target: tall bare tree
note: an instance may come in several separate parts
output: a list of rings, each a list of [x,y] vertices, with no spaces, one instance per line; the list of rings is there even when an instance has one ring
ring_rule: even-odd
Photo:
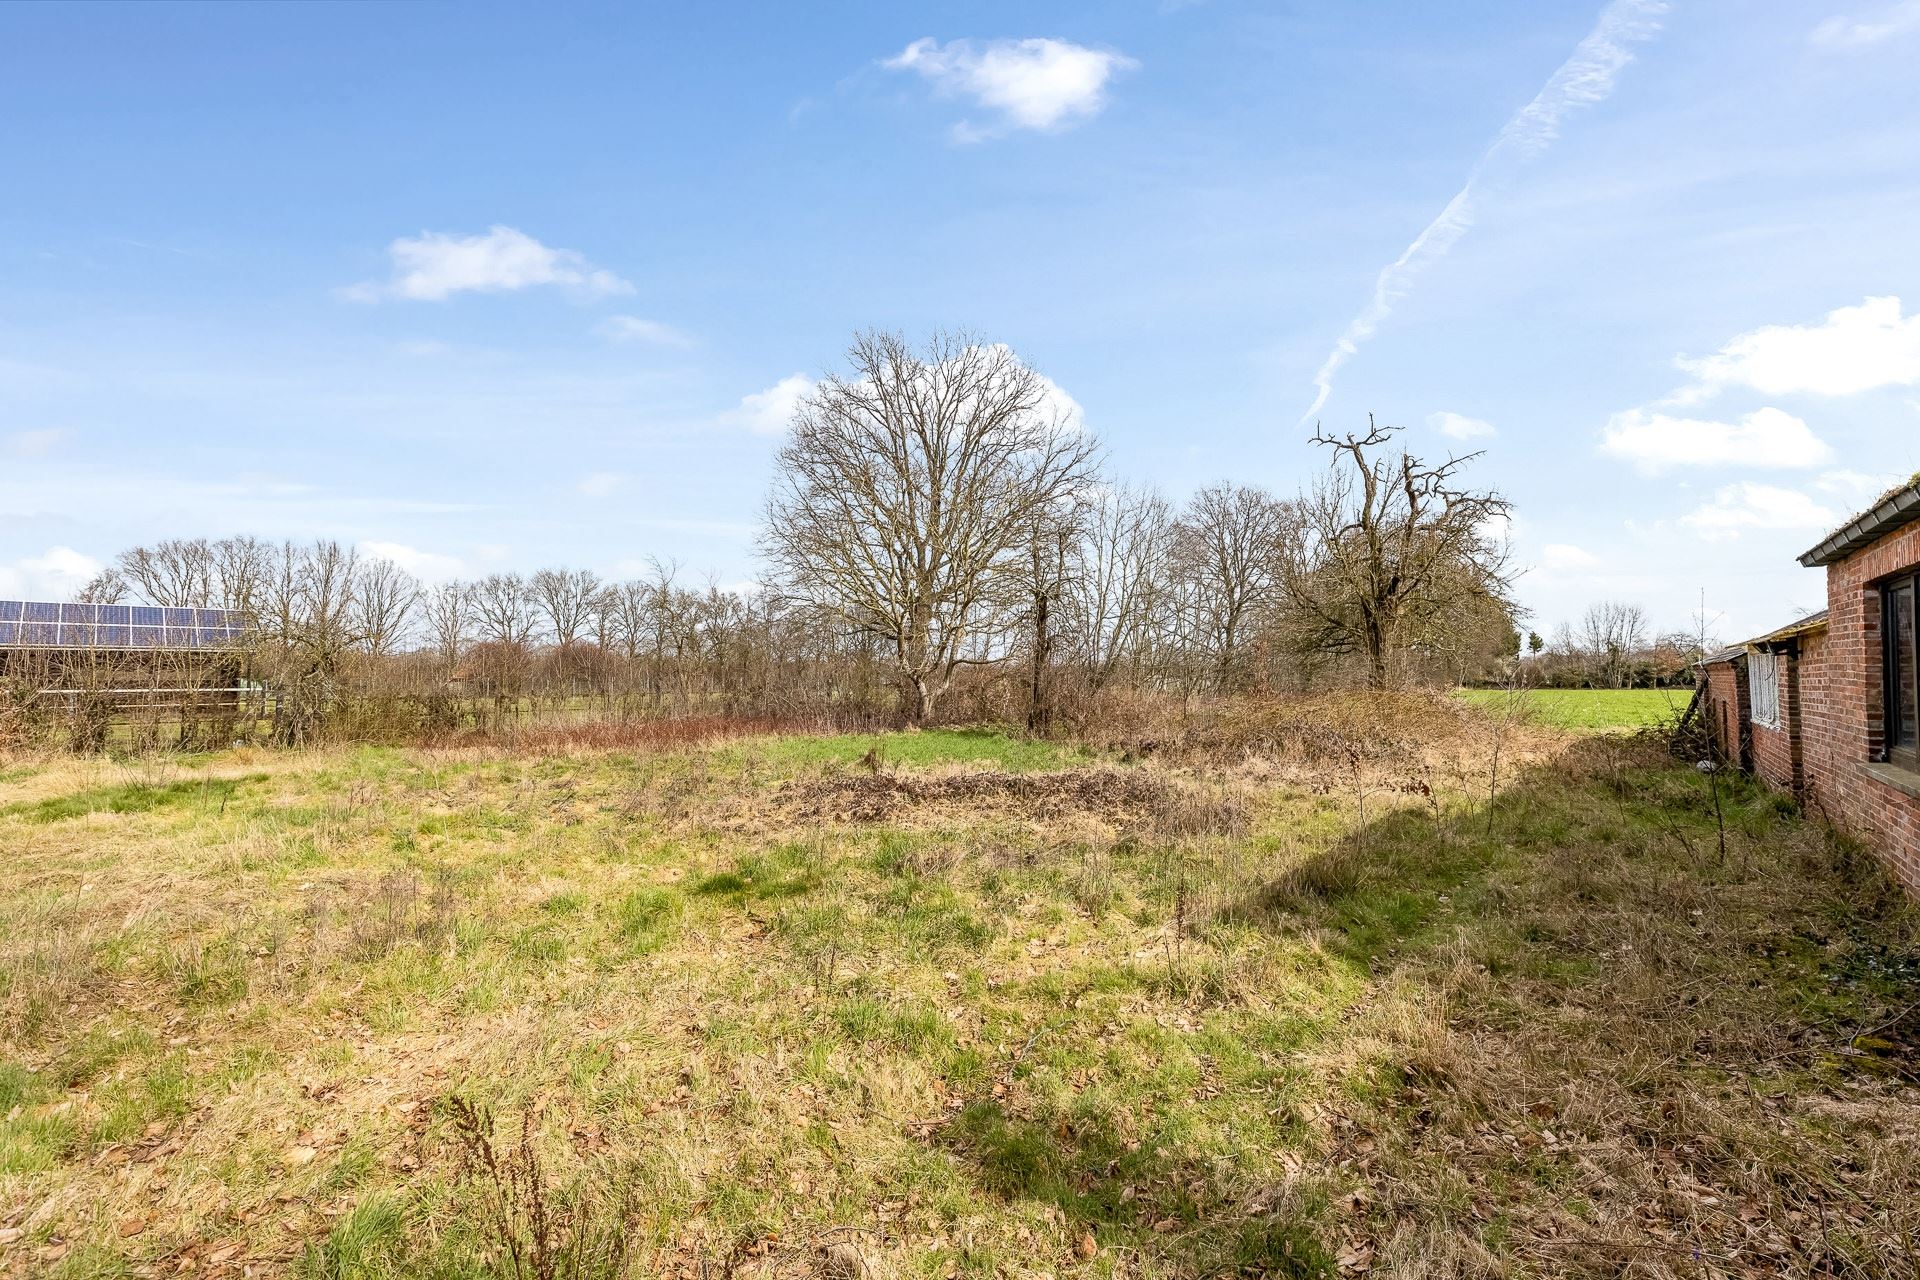
[[[377,657],[389,656],[397,649],[422,592],[418,581],[392,561],[377,558],[366,561],[360,569],[354,600],[354,623],[365,651]]]
[[[908,721],[923,724],[963,663],[985,659],[980,628],[985,616],[1007,600],[1037,520],[1094,477],[1097,446],[1060,411],[1051,385],[1007,348],[956,335],[937,335],[919,352],[896,333],[858,334],[848,352],[849,374],[826,378],[800,405],[778,459],[775,483],[767,504],[764,548],[791,588],[858,630],[884,639],[898,670]]]
[[[354,551],[329,540],[303,547],[287,541],[272,553],[260,585],[259,606],[253,611],[264,672],[275,693],[272,733],[277,741],[294,744],[309,740],[318,730],[335,698],[346,655],[365,644],[360,615],[361,563]]]
[[[1638,605],[1619,601],[1602,601],[1589,606],[1579,627],[1578,642],[1592,681],[1605,688],[1622,688],[1627,682],[1635,658],[1648,648],[1650,641],[1649,623],[1644,609]]]
[[[166,539],[150,547],[136,547],[122,553],[116,560],[119,573],[138,596],[153,605],[173,607],[212,607],[215,602],[213,592],[213,550],[205,539]]]
[[[1313,488],[1296,502],[1291,529],[1278,541],[1278,582],[1288,609],[1287,623],[1295,641],[1314,651],[1356,654],[1363,660],[1368,686],[1381,689],[1391,682],[1393,657],[1403,648],[1434,644],[1462,627],[1483,624],[1489,606],[1512,612],[1508,547],[1496,531],[1511,507],[1497,491],[1464,487],[1459,474],[1478,454],[1429,463],[1390,446],[1397,429],[1380,427],[1370,418],[1366,431],[1336,435],[1319,431],[1312,440],[1334,452],[1334,463]]]
[[[1211,664],[1213,685],[1224,692],[1244,687],[1251,675],[1249,642],[1274,596],[1276,551],[1286,521],[1282,504],[1264,490],[1240,484],[1219,484],[1194,493],[1175,527],[1172,548],[1176,574],[1186,589],[1193,622],[1192,633]]]
[[[115,569],[110,567],[101,570],[86,582],[75,596],[76,603],[117,604],[126,601],[131,591],[124,577]]]
[[[603,586],[597,575],[587,570],[543,569],[534,573],[527,583],[532,600],[547,622],[555,643],[565,647],[576,643],[590,622],[597,598]]]
[[[1112,682],[1124,663],[1132,663],[1136,674],[1154,646],[1155,616],[1166,602],[1168,563],[1174,520],[1167,500],[1152,492],[1102,487],[1090,496],[1086,515],[1072,549],[1063,629],[1085,672],[1089,688],[1097,691]]]
[[[490,643],[517,648],[526,645],[532,637],[536,622],[536,614],[524,580],[517,574],[492,574],[472,585],[471,606],[481,637]]]
[[[450,676],[456,667],[469,639],[473,625],[472,602],[472,588],[464,582],[453,580],[438,585],[425,594],[422,603],[423,620],[428,637]]]
[[[1053,695],[1055,651],[1059,643],[1060,615],[1076,564],[1073,553],[1086,515],[1085,504],[1075,496],[1054,510],[1041,515],[1030,528],[1021,584],[1028,633],[1029,685],[1028,729],[1041,732],[1050,728],[1056,715]]]
[[[250,619],[257,610],[263,588],[272,569],[276,548],[261,539],[248,535],[240,535],[219,540],[210,547],[212,594],[219,607],[234,611]]]

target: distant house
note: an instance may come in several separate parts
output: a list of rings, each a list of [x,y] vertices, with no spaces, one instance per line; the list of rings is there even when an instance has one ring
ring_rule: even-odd
[[[1920,480],[1919,474],[1799,557],[1802,564],[1827,570],[1827,609],[1703,659],[1702,713],[1722,757],[1799,796],[1803,804],[1869,843],[1908,889],[1920,895],[1920,650],[1916,612],[1920,599]]]

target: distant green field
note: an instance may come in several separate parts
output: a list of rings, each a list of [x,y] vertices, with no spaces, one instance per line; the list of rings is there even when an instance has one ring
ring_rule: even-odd
[[[1471,702],[1497,709],[1513,696],[1518,698],[1529,716],[1541,722],[1569,729],[1604,730],[1632,729],[1659,722],[1684,710],[1692,694],[1690,688],[1608,690],[1586,689],[1552,689],[1528,690],[1514,695],[1504,690],[1461,690],[1460,696]]]

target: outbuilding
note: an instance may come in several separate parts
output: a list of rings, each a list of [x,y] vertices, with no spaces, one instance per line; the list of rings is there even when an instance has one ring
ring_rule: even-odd
[[[1704,658],[1701,711],[1719,754],[1776,787],[1793,791],[1803,805],[1868,843],[1909,890],[1920,894],[1920,650],[1915,608],[1920,607],[1920,480],[1919,474],[1802,555],[1801,564],[1826,570],[1827,609]]]

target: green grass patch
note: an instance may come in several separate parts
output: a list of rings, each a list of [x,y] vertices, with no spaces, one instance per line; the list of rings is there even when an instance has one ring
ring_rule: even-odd
[[[1692,689],[1538,689],[1515,692],[1495,689],[1459,690],[1458,697],[1497,713],[1517,704],[1521,714],[1538,722],[1568,729],[1596,731],[1629,730],[1662,723],[1684,710],[1692,696]]]
[[[31,823],[51,823],[99,813],[138,814],[160,809],[190,806],[200,810],[221,810],[245,783],[263,781],[267,775],[256,774],[236,779],[199,779],[160,784],[136,783],[92,789],[70,795],[0,807],[0,817],[20,817]]]

